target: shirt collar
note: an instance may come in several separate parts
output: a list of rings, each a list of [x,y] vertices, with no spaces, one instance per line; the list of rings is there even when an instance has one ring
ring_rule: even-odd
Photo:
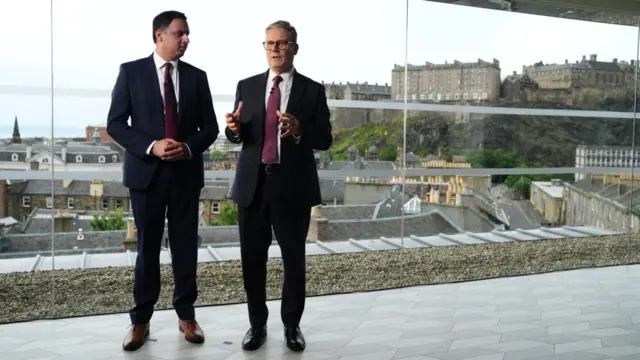
[[[288,71],[280,74],[281,77],[283,82],[289,82],[292,78],[295,71],[295,67],[290,67],[292,68]],[[269,84],[273,82],[273,80],[277,75],[270,68],[268,77],[269,83],[268,81]]]
[[[157,52],[154,51],[153,56],[154,62],[157,70],[158,70],[164,67],[164,65],[168,62],[163,59],[163,58],[159,56]],[[174,60],[170,62],[175,70],[176,69],[177,69],[178,64],[178,60]]]

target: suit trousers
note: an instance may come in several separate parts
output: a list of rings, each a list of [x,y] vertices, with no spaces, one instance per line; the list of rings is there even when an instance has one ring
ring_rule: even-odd
[[[238,210],[242,266],[244,285],[247,297],[249,317],[252,328],[266,325],[269,313],[266,303],[266,283],[268,251],[274,234],[280,247],[284,269],[284,281],[282,289],[281,318],[285,327],[295,327],[299,325],[304,310],[306,291],[306,242],[310,218],[310,207],[282,201],[279,195],[284,190],[282,176],[277,166],[269,166],[270,171],[265,171],[265,165],[261,165],[255,193],[251,204],[247,207],[240,206]]]
[[[199,198],[201,189],[188,186],[176,163],[160,163],[159,169],[146,191],[130,190],[133,212],[137,229],[138,251],[135,267],[134,292],[135,307],[130,310],[130,317],[133,324],[143,324],[149,322],[160,293],[161,284],[160,273],[160,256],[166,217],[168,228],[168,234],[174,281],[173,306],[180,320],[191,320],[195,318],[194,304],[198,294],[196,282],[197,269]]]

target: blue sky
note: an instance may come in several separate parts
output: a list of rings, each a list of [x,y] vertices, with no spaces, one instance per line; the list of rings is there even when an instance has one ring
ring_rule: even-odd
[[[233,94],[238,80],[267,69],[262,45],[265,25],[279,19],[290,20],[299,32],[300,53],[296,59],[297,70],[319,81],[390,83],[392,65],[405,63],[405,2],[396,0],[259,1],[247,0],[205,2],[200,0],[169,1],[117,0],[109,1],[55,0],[53,12],[54,76],[56,87],[66,87],[111,90],[120,63],[148,55],[152,52],[151,19],[162,10],[175,9],[186,13],[192,30],[191,43],[184,60],[207,71],[213,94]],[[408,59],[410,63],[486,60],[499,59],[503,77],[536,61],[553,62],[575,61],[596,52],[601,60],[630,60],[636,57],[637,28],[592,23],[439,4],[418,0],[410,0]],[[5,29],[0,36],[4,49],[10,49],[10,56],[0,57],[0,85],[29,86],[48,86],[50,78],[50,0],[26,0],[3,3]],[[19,90],[11,94],[0,94],[0,138],[10,135],[14,114],[18,115],[24,136],[50,133],[51,101],[47,95],[22,95]],[[59,96],[54,99],[54,116],[56,136],[82,135],[85,125],[104,124],[110,98],[74,97]],[[216,102],[215,107],[220,120],[233,104]]]

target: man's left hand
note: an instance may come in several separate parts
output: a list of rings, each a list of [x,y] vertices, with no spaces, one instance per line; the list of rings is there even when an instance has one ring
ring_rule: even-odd
[[[188,157],[188,151],[185,144],[181,142],[174,141],[169,139],[167,147],[161,160],[170,161],[175,161],[185,159]]]
[[[282,113],[278,111],[277,112],[278,117],[281,124],[281,130],[285,132],[281,134],[281,138],[286,138],[292,135],[296,137],[300,137],[300,125],[298,120],[292,115],[288,113]]]

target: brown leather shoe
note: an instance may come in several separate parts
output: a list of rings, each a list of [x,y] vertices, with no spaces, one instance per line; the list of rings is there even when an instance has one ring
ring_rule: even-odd
[[[123,349],[126,351],[133,351],[137,350],[144,345],[149,336],[150,330],[149,322],[145,324],[132,324],[129,329],[124,339],[123,344]]]
[[[183,333],[186,340],[191,343],[198,344],[204,343],[204,333],[197,322],[194,320],[179,320],[179,331]]]

